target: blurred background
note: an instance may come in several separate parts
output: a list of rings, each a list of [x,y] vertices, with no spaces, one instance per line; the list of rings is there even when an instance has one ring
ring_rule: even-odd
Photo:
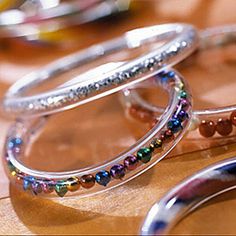
[[[8,87],[24,75],[58,58],[89,46],[120,35],[128,30],[149,25],[173,22],[184,22],[193,24],[200,29],[213,26],[236,23],[236,0],[190,0],[186,1],[172,0],[40,0],[13,1],[1,0],[0,8],[0,98],[4,95]],[[185,177],[210,164],[236,154],[235,137],[226,143],[202,141],[190,142],[183,141],[171,156],[141,176],[123,186],[99,195],[83,199],[74,198],[59,200],[50,200],[35,198],[19,191],[9,184],[1,166],[0,169],[0,234],[122,234],[137,234],[145,215],[153,204],[167,191]],[[51,170],[69,170],[83,167],[109,159],[137,141],[150,128],[143,124],[128,120],[123,109],[119,94],[114,94],[103,99],[54,116],[50,119],[43,132],[23,160],[27,165],[38,169]],[[236,49],[235,44],[222,50],[213,49],[196,56],[192,62],[177,67],[188,80],[193,92],[194,100],[194,108],[207,108],[235,104],[235,91],[236,87],[235,74]],[[200,211],[192,214],[175,227],[172,234],[235,234],[236,200],[236,192],[232,191],[203,206]],[[142,91],[149,100],[161,105],[165,104],[168,98],[163,91]],[[11,120],[0,114],[0,141],[2,145]],[[124,60],[133,55],[124,54],[106,58],[105,62]],[[63,81],[86,70],[88,67],[69,73],[57,81]],[[54,87],[51,83],[47,87]]]

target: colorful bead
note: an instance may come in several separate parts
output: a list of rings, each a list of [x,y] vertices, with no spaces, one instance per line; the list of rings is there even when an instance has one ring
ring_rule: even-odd
[[[84,175],[80,178],[80,182],[82,187],[88,189],[94,186],[95,182],[95,179],[93,175],[89,174],[88,175]]]
[[[225,119],[219,118],[221,119],[218,119],[216,127],[216,130],[220,135],[225,136],[229,135],[232,132],[233,128],[232,123],[230,119]]]
[[[13,149],[22,145],[23,142],[21,138],[15,137],[17,138],[13,138],[8,141],[8,147],[9,149]]]
[[[181,110],[185,110],[186,111],[190,106],[190,104],[188,100],[182,98],[182,99],[179,100],[178,107],[180,107]]]
[[[44,180],[42,183],[42,189],[44,193],[52,193],[54,189],[54,185],[55,185],[54,181],[50,180]]]
[[[137,153],[137,155],[138,159],[142,161],[144,163],[146,163],[150,161],[151,160],[152,152],[150,149],[151,148],[141,148]]]
[[[138,165],[138,160],[136,156],[132,155],[131,155],[127,157],[126,157],[124,161],[124,165],[127,170],[132,170],[136,169],[136,168]]]
[[[111,179],[110,174],[108,171],[102,171],[98,172],[95,176],[96,182],[101,185],[104,186],[105,186],[109,183]]]
[[[32,191],[36,196],[37,194],[42,192],[42,188],[41,184],[37,182],[33,182],[31,185]]]
[[[14,165],[9,161],[7,164],[8,168],[10,172],[15,171],[16,171],[16,169]]]
[[[67,185],[66,187],[65,181],[61,180],[62,181],[57,181],[55,186],[55,190],[58,196],[63,197],[65,197],[63,196],[67,193],[68,189],[67,191]]]
[[[125,167],[121,164],[117,164],[115,165],[110,169],[110,173],[113,178],[116,179],[122,179],[125,175]]]
[[[231,113],[230,119],[233,125],[236,126],[236,111],[235,111]]]
[[[174,118],[173,118],[168,122],[167,126],[169,130],[170,129],[173,133],[176,133],[182,129],[182,127],[181,123],[178,119]]]
[[[155,138],[151,143],[154,145],[155,149],[158,149],[162,147],[162,140],[160,139]]]
[[[182,110],[180,111],[173,117],[176,118],[182,122],[187,119],[188,119],[189,116],[188,115],[186,111]]]
[[[180,98],[187,98],[187,94],[186,91],[181,91],[180,96]]]
[[[162,141],[166,142],[169,142],[173,140],[174,139],[174,135],[172,131],[169,129],[165,131],[164,131],[163,135],[164,133],[164,140]]]
[[[25,191],[30,189],[33,182],[34,183],[35,182],[35,178],[30,176],[26,176],[23,181],[23,188]]]
[[[80,184],[78,178],[74,177],[70,177],[72,178],[67,179],[67,189],[72,192],[76,191],[80,188]]]
[[[199,131],[202,136],[207,137],[205,138],[211,137],[215,134],[216,128],[214,122],[210,120],[203,120],[199,126]]]

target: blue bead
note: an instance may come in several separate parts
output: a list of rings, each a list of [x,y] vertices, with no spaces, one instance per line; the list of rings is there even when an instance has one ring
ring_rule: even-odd
[[[173,71],[169,71],[167,74],[167,75],[169,78],[173,78],[175,76],[175,72]]]
[[[95,176],[96,182],[101,185],[105,186],[109,183],[111,179],[110,174],[108,171],[102,171],[98,172]]]
[[[21,146],[23,142],[21,138],[15,137],[17,138],[13,138],[8,141],[8,148],[11,149]]]
[[[167,126],[173,133],[177,133],[178,131],[182,129],[181,123],[179,119],[173,118],[168,122]]]

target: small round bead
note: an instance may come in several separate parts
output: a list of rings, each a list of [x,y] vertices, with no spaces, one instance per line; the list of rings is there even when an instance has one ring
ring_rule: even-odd
[[[8,148],[11,149],[21,146],[23,143],[22,139],[18,137],[14,138],[13,138],[8,141]]]
[[[42,184],[42,189],[44,193],[52,193],[54,189],[54,184],[55,186],[54,181],[50,180],[44,180]]]
[[[167,71],[167,75],[169,78],[173,78],[175,76],[175,72],[173,71],[169,71],[168,73]]]
[[[165,142],[169,142],[173,140],[174,139],[174,135],[172,131],[169,129],[167,129],[164,133],[164,140]]]
[[[182,108],[181,109],[181,110],[185,110],[186,111],[190,106],[190,104],[188,100],[182,98],[182,99],[179,100],[178,107]]]
[[[188,115],[186,111],[182,110],[178,112],[179,113],[175,115],[175,119],[176,118],[182,122],[183,121],[187,119],[188,119],[189,116]]]
[[[74,177],[70,177],[72,178],[67,179],[67,189],[72,192],[76,191],[80,188],[80,184],[78,178]]]
[[[37,195],[37,194],[42,192],[42,187],[40,183],[36,182],[34,182],[33,184],[32,182],[31,188],[32,186],[32,190],[35,195]]]
[[[233,128],[232,123],[230,119],[225,119],[219,118],[221,119],[218,119],[216,127],[216,130],[220,135],[225,136],[229,135],[232,132]]]
[[[199,131],[202,136],[208,138],[208,137],[212,137],[215,133],[216,129],[214,122],[209,120],[203,120],[199,126]]]
[[[103,186],[105,186],[110,182],[111,178],[110,173],[107,171],[101,171],[97,173],[96,172],[95,179],[98,184],[99,184]]]
[[[138,105],[132,105],[129,109],[129,114],[134,118],[142,122],[148,122],[152,121],[154,117],[154,113]]]
[[[162,147],[162,140],[160,139],[155,138],[151,143],[154,145],[155,149],[158,149]]]
[[[170,129],[173,133],[176,133],[182,129],[181,123],[178,119],[174,118],[173,118],[168,122],[167,126],[169,130]]]
[[[55,190],[58,196],[60,197],[64,197],[64,196],[67,192],[68,191],[67,188],[65,181],[61,180],[59,181],[57,181],[55,186]]]
[[[111,167],[113,168],[110,169],[110,173],[113,178],[116,179],[122,179],[125,175],[125,167],[121,164],[117,164]]]
[[[132,170],[136,169],[136,168],[138,165],[138,160],[136,156],[132,155],[131,155],[127,157],[126,157],[124,161],[124,165],[127,170]]]
[[[93,175],[89,174],[88,175],[84,175],[80,178],[80,182],[82,187],[88,189],[94,186],[95,182],[95,179]]]
[[[187,98],[187,94],[186,91],[181,91],[180,96],[180,98]]]
[[[233,125],[236,126],[236,111],[233,111],[231,114],[230,119]]]
[[[137,153],[137,155],[138,159],[142,161],[144,163],[146,163],[150,161],[152,154],[152,150],[151,152],[150,148],[141,148]]]

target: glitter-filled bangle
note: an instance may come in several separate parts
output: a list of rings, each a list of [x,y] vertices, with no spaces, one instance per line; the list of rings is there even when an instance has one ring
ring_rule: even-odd
[[[16,38],[23,37],[29,40],[38,40],[42,34],[54,32],[60,29],[70,26],[83,24],[97,20],[115,13],[127,10],[129,7],[130,2],[128,1],[113,0],[109,1],[99,0],[92,0],[86,1],[82,0],[71,0],[66,2],[54,1],[53,2],[47,1],[26,1],[21,2],[16,8],[7,10],[0,13],[0,38]]]
[[[147,215],[143,225],[141,229],[141,235],[166,235],[172,227],[182,219],[189,213],[194,210],[202,204],[216,196],[225,192],[236,188],[236,158],[232,158],[220,162],[200,171],[191,177],[187,179],[178,185],[172,190],[168,193],[157,203],[152,207]]]
[[[196,31],[192,26],[184,24],[165,24],[133,30],[128,32],[123,36],[104,43],[92,46],[84,50],[61,59],[43,68],[24,77],[16,82],[8,91],[3,102],[3,109],[9,114],[19,116],[32,116],[47,115],[60,111],[73,108],[77,106],[101,97],[118,91],[129,85],[142,81],[151,75],[163,70],[168,66],[175,64],[187,57],[197,46],[198,39]],[[122,65],[114,70],[99,77],[96,75],[91,79],[73,84],[63,87],[56,88],[50,91],[31,96],[24,95],[32,88],[36,87],[40,84],[65,72],[82,65],[101,58],[109,54],[125,49],[139,48],[145,44],[155,46],[157,42],[159,46],[157,49],[153,49],[141,56]],[[159,44],[165,42],[161,47]]]
[[[120,185],[143,173],[154,165],[167,155],[175,146],[183,136],[189,125],[191,117],[191,95],[187,85],[181,77],[170,70],[169,79],[167,80],[161,76],[158,76],[159,85],[166,90],[169,94],[170,99],[167,107],[159,121],[147,134],[128,149],[109,161],[83,169],[73,171],[59,172],[50,172],[40,171],[28,168],[23,164],[21,159],[25,151],[26,145],[30,145],[34,137],[43,126],[48,118],[41,118],[18,121],[10,128],[5,144],[4,157],[5,168],[12,182],[24,189],[35,194],[45,193],[45,194],[54,192],[62,198],[66,193],[69,196],[76,192],[81,196],[100,192]],[[53,197],[53,194],[48,195]]]
[[[203,110],[196,110],[193,112],[193,116],[189,130],[189,131],[198,131],[201,137],[207,138],[214,137],[224,137],[233,135],[234,127],[236,127],[236,105],[222,107]],[[162,113],[163,109],[154,105],[149,103],[140,96],[139,93],[132,89],[124,92],[127,111],[130,116],[143,122],[148,123],[152,126],[156,122],[158,115]],[[205,50],[212,47],[221,46],[236,42],[236,24],[227,26],[212,28],[204,30],[200,34],[201,39],[200,44],[200,50]],[[187,138],[191,139],[195,137],[199,138],[195,132],[191,132],[187,134]],[[149,87],[146,83],[144,87]],[[147,119],[143,119],[144,116]]]

